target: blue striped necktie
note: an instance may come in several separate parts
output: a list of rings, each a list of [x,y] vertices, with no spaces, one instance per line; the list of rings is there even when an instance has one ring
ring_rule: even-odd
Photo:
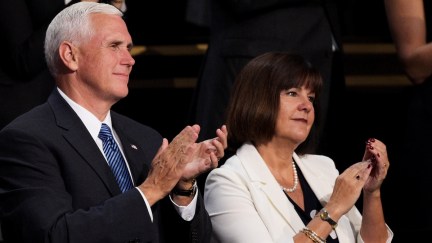
[[[103,142],[103,149],[104,153],[118,184],[122,192],[124,192],[132,188],[133,186],[126,164],[123,158],[118,146],[113,137],[110,128],[104,123],[102,123],[101,129],[98,136]]]

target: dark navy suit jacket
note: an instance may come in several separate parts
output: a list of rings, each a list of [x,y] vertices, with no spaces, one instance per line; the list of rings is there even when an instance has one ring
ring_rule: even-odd
[[[6,242],[75,242],[79,243],[112,242],[207,242],[211,231],[211,222],[199,196],[195,218],[190,222],[184,221],[177,213],[168,197],[155,204],[152,208],[155,223],[151,222],[149,213],[142,197],[138,190],[134,188],[122,194],[102,153],[80,119],[56,89],[50,96],[48,102],[35,108],[17,119],[0,132],[0,213],[4,238]],[[162,136],[150,127],[145,126],[115,112],[111,112],[112,124],[121,141],[136,186],[144,181],[150,168],[151,162],[162,142]]]

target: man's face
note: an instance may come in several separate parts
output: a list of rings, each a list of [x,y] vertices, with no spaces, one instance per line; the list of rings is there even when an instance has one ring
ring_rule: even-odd
[[[81,43],[78,47],[78,67],[77,71],[78,85],[82,86],[81,89],[100,101],[113,104],[128,94],[128,86],[129,75],[135,62],[130,53],[132,45],[132,40],[125,23],[120,16],[103,14],[91,14],[91,20],[92,31],[90,39]]]

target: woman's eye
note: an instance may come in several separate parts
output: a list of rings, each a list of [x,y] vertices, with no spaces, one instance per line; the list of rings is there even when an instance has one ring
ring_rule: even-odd
[[[297,93],[294,91],[287,91],[286,94],[288,96],[296,96]]]
[[[315,96],[309,96],[308,99],[309,97],[309,101],[313,103],[315,100]]]

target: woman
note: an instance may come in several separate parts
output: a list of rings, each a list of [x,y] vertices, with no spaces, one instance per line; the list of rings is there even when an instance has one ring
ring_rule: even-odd
[[[351,166],[339,175],[334,163],[329,157],[307,154],[313,141],[314,120],[322,79],[317,70],[312,67],[301,56],[283,53],[268,53],[257,57],[247,64],[236,79],[228,110],[227,119],[228,134],[231,143],[237,150],[235,155],[228,159],[222,167],[214,170],[208,175],[205,188],[205,203],[213,224],[215,240],[221,242],[332,242],[391,242],[393,234],[385,223],[380,194],[380,187],[386,176],[389,165],[385,144],[376,139],[368,139],[362,161]],[[355,205],[363,189],[363,217]]]

